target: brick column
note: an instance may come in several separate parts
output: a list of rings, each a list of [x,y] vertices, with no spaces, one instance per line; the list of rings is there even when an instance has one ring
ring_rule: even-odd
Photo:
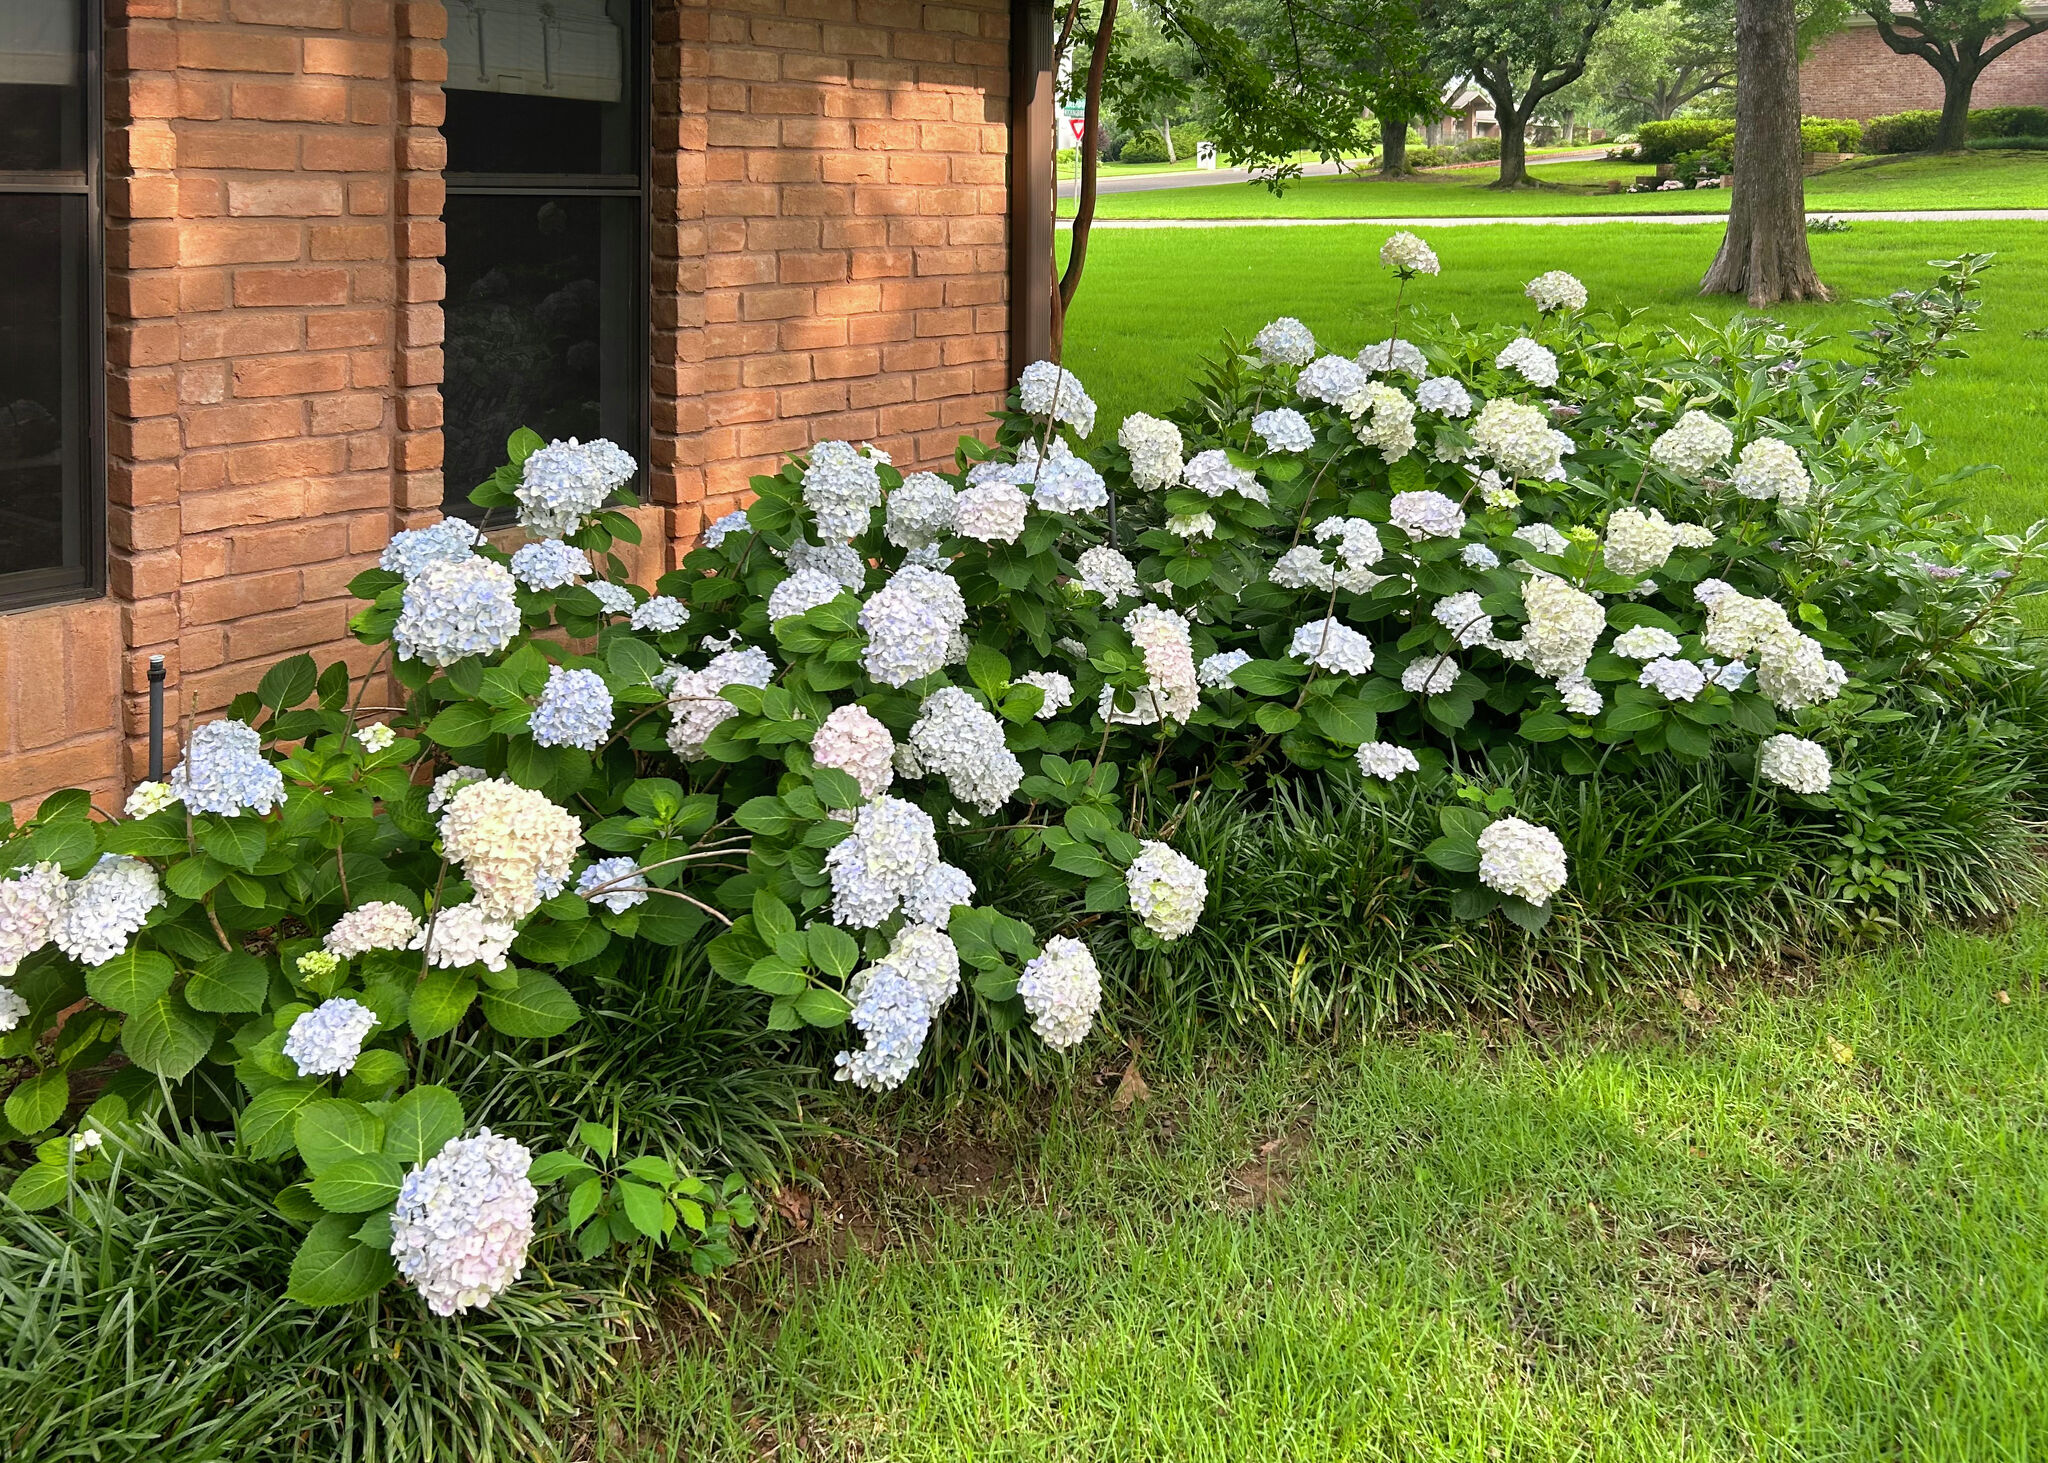
[[[446,144],[439,130],[446,116],[446,13],[441,0],[404,0],[398,7],[400,124],[397,139],[396,255],[399,261],[399,334],[397,360],[397,470],[394,501],[403,527],[418,527],[438,516],[444,498],[441,382],[444,372],[445,227],[444,223]]]

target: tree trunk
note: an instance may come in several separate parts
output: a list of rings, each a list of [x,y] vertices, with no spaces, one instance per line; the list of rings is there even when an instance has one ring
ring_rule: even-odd
[[[1576,127],[1576,111],[1567,111],[1563,125],[1562,142],[1566,145],[1570,145],[1575,141]]]
[[[1381,137],[1381,156],[1380,173],[1385,176],[1395,176],[1407,171],[1406,153],[1408,126],[1407,120],[1381,117],[1379,121]]]
[[[1070,250],[1067,264],[1060,277],[1052,328],[1053,359],[1058,360],[1063,346],[1064,323],[1083,274],[1097,201],[1101,143],[1101,108],[1104,74],[1119,0],[1103,0],[1085,85],[1083,133],[1080,145],[1080,173],[1076,213],[1070,233]]]
[[[1738,87],[1732,194],[1728,228],[1718,255],[1701,283],[1701,294],[1743,294],[1751,306],[1830,297],[1812,267],[1806,235],[1798,79],[1796,0],[1739,0],[1737,19]]]
[[[1178,161],[1172,135],[1171,121],[1161,118],[1160,129],[1168,156],[1167,160],[1170,164]]]
[[[1501,144],[1499,179],[1491,187],[1503,189],[1521,186],[1527,182],[1526,159],[1526,119],[1514,108],[1501,106],[1496,101],[1496,118]]]
[[[1963,151],[1966,142],[1968,115],[1977,72],[1965,66],[1959,66],[1943,74],[1944,95],[1940,121],[1933,149],[1937,152]]]

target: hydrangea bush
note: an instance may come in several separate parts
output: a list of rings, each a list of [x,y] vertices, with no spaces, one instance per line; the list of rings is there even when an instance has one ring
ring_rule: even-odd
[[[1758,320],[1674,336],[1587,316],[1584,286],[1556,270],[1532,282],[1526,328],[1480,334],[1425,322],[1346,357],[1288,317],[1210,363],[1193,400],[1108,427],[1079,379],[1048,362],[1026,370],[988,442],[964,439],[949,472],[902,472],[873,447],[829,441],[769,478],[650,589],[630,583],[613,546],[637,531],[614,505],[633,463],[610,444],[545,443],[523,432],[477,503],[516,514],[529,541],[508,551],[458,523],[401,534],[352,588],[367,604],[352,625],[406,694],[389,723],[364,714],[345,667],[287,660],[220,720],[195,728],[168,783],[137,788],[120,819],[95,820],[84,794],[58,794],[0,847],[0,1051],[34,1066],[5,1104],[16,1132],[46,1132],[70,1111],[69,1074],[125,1055],[98,1120],[167,1095],[193,1111],[225,1101],[251,1155],[303,1165],[276,1204],[308,1228],[292,1291],[312,1304],[351,1301],[401,1277],[442,1314],[482,1305],[521,1273],[544,1189],[560,1182],[578,1244],[676,1236],[696,1179],[527,1149],[470,1125],[458,1094],[411,1079],[421,1047],[484,1025],[512,1041],[548,1042],[578,1023],[577,982],[618,968],[628,945],[705,943],[711,968],[774,1029],[831,1032],[829,1070],[857,1089],[893,1089],[928,1058],[937,1028],[969,1018],[1064,1053],[1086,1039],[1102,1006],[1101,941],[1159,950],[1193,932],[1220,891],[1174,841],[1191,802],[1306,774],[1348,780],[1367,801],[1399,784],[1441,791],[1441,834],[1424,855],[1459,916],[1540,931],[1573,878],[1562,830],[1523,818],[1487,769],[1502,747],[1579,776],[1668,762],[1725,764],[1794,817],[1827,807],[1844,730],[1916,699],[1958,706],[2025,662],[2014,605],[2029,592],[2045,535],[1981,535],[1921,486],[1922,446],[1888,404],[1968,323],[1977,260],[1963,260],[1928,291],[1887,301],[1852,365]],[[23,1203],[57,1202],[90,1153],[55,1139],[14,1186]],[[1404,292],[1440,270],[1426,243],[1399,235],[1382,255]],[[1033,923],[983,894],[973,869],[1031,882]]]

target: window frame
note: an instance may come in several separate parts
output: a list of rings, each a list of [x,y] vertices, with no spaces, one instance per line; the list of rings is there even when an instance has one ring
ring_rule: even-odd
[[[84,0],[79,6],[84,129],[80,170],[0,171],[0,196],[84,198],[83,257],[78,261],[84,280],[79,371],[84,378],[80,399],[84,433],[79,535],[80,565],[0,573],[0,613],[103,596],[107,589],[107,463],[106,300],[103,174],[105,112],[102,88],[103,30],[99,4]]]
[[[652,303],[653,279],[653,118],[654,98],[652,0],[630,0],[630,30],[626,39],[628,63],[623,75],[634,96],[632,148],[638,171],[626,173],[522,173],[443,171],[446,197],[552,197],[570,199],[632,198],[640,202],[634,216],[634,258],[639,262],[634,277],[630,329],[638,341],[630,377],[634,400],[634,441],[621,444],[641,466],[633,486],[641,502],[650,501],[651,476],[649,456],[652,438],[653,336]],[[442,510],[450,515],[471,511],[466,488],[444,483]],[[489,511],[484,513],[483,526],[491,527]]]

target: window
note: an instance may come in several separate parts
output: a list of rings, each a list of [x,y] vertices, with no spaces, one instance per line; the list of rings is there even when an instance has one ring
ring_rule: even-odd
[[[98,182],[99,129],[97,8],[80,0],[0,0],[0,609],[98,589],[102,581],[101,389],[102,322],[100,308]]]
[[[447,101],[445,475],[448,511],[472,512],[467,493],[503,463],[506,437],[523,425],[549,439],[607,437],[645,461],[649,379],[649,38],[646,0],[449,0]]]

